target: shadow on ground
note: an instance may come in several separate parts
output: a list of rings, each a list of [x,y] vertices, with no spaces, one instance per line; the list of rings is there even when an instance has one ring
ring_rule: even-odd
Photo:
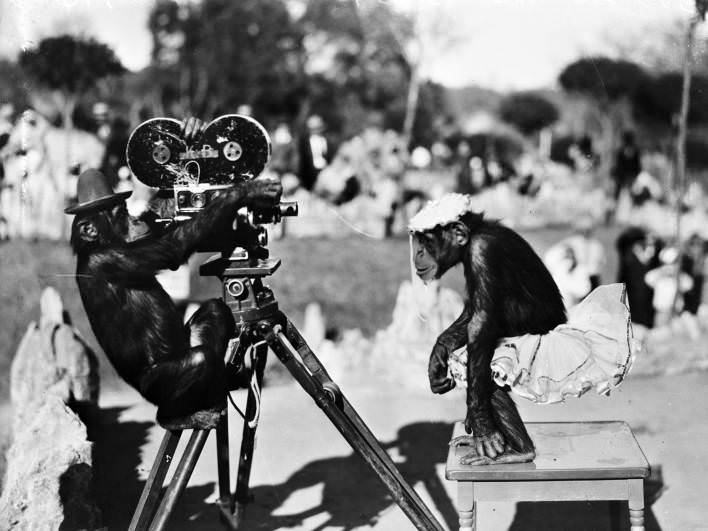
[[[375,525],[381,515],[395,509],[395,503],[385,487],[356,453],[345,456],[328,458],[310,462],[279,484],[255,486],[251,491],[254,500],[248,505],[244,525],[245,529],[274,530],[307,525],[305,519],[312,518],[318,523],[307,522],[308,528],[317,531],[333,528],[347,530]],[[126,529],[144,484],[138,478],[137,469],[140,464],[140,446],[145,443],[151,422],[118,422],[121,408],[103,410],[100,433],[97,439],[94,459],[98,501],[103,511],[104,524],[111,530]],[[453,424],[440,422],[421,422],[407,425],[400,429],[395,440],[384,444],[385,449],[398,453],[397,467],[412,485],[421,484],[434,507],[449,529],[458,529],[458,514],[435,467],[445,463]],[[577,531],[613,529],[610,524],[611,507],[608,502],[519,503],[510,530],[572,530]],[[186,488],[170,520],[170,529],[175,531],[199,528],[214,522],[215,506],[204,501],[214,493],[214,482]],[[646,483],[646,531],[660,531],[660,527],[650,507],[659,497],[664,489],[660,466],[654,468],[652,477]],[[298,492],[312,488],[321,488],[320,500],[307,508],[297,503],[289,503]],[[622,524],[618,529],[629,529],[626,504],[622,504],[619,513]]]
[[[93,456],[95,493],[96,501],[101,509],[104,525],[110,530],[122,530],[128,528],[133,511],[139,498],[144,482],[138,479],[138,469],[141,464],[140,448],[146,442],[149,429],[153,426],[153,422],[138,422],[124,421],[119,423],[120,414],[125,408],[116,407],[100,410],[98,425],[95,430]]]
[[[610,502],[526,502],[518,503],[514,519],[508,531],[526,531],[530,530],[557,531],[565,531],[569,529],[576,531],[590,531],[613,530],[622,531],[630,529],[627,503],[618,503],[613,507]],[[652,474],[644,481],[645,497],[645,531],[661,531],[661,528],[653,512],[651,507],[659,498],[665,489],[661,465],[652,465]],[[613,518],[616,522],[613,528]]]
[[[320,524],[311,529],[315,531],[331,528],[350,530],[358,527],[375,525],[380,515],[394,506],[394,501],[383,484],[356,453],[345,456],[313,461],[293,474],[283,484],[258,486],[252,490],[254,500],[247,510],[247,527],[251,529],[276,530],[284,527],[303,526],[305,519],[321,515]],[[396,440],[383,444],[389,450],[396,449],[403,460],[396,465],[410,484],[422,483],[437,510],[449,526],[456,529],[457,517],[455,509],[434,467],[445,462],[447,455],[447,445],[451,437],[453,425],[446,423],[429,423],[425,422],[407,425],[399,430]],[[300,511],[286,513],[280,510],[290,496],[300,490],[322,485],[321,503]]]

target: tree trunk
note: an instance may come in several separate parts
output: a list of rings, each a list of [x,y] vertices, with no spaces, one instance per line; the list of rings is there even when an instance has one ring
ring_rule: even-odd
[[[65,99],[62,108],[62,124],[65,134],[65,165],[53,168],[53,176],[58,193],[59,200],[63,202],[66,198],[66,191],[69,172],[72,162],[72,148],[71,133],[73,129],[73,114],[75,110],[78,98],[74,95],[65,95]],[[65,216],[61,216],[62,234],[67,234],[67,224],[70,219]]]
[[[419,97],[421,78],[420,80],[420,62],[411,63],[411,78],[409,84],[406,104],[406,108],[402,134],[406,147],[409,148],[412,141],[413,129]]]
[[[690,103],[690,92],[692,68],[692,51],[696,26],[701,20],[698,15],[694,15],[690,20],[687,28],[685,40],[682,93],[681,104],[677,127],[675,171],[675,181],[676,221],[675,232],[676,244],[679,251],[676,278],[676,293],[673,308],[673,314],[678,313],[678,302],[680,294],[680,281],[682,256],[681,231],[681,221],[683,201],[686,187],[686,160],[685,147],[687,132],[687,122]]]

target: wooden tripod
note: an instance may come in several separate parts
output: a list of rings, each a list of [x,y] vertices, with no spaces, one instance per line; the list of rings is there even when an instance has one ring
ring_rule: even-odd
[[[241,256],[234,255],[206,262],[201,269],[201,275],[215,275],[222,279],[224,301],[230,306],[239,330],[238,349],[254,349],[253,375],[258,384],[249,389],[245,418],[253,418],[257,409],[258,395],[269,347],[352,447],[374,471],[415,527],[421,531],[439,531],[443,529],[412,487],[402,476],[389,456],[329,375],[296,328],[278,308],[272,292],[262,284],[262,277],[273,273],[281,265],[279,260],[250,261]],[[160,531],[165,529],[168,520],[192,473],[206,441],[209,430],[194,430],[185,449],[168,488],[158,508],[161,489],[182,431],[167,431],[162,442],[130,525],[129,531]],[[223,414],[215,428],[216,434],[219,499],[218,504],[222,520],[230,529],[240,529],[247,504],[256,425],[244,422],[236,487],[233,494],[230,489],[229,448],[227,416]]]

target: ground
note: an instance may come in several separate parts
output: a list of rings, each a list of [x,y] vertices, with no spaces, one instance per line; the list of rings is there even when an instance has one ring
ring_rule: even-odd
[[[263,389],[263,406],[252,470],[253,501],[248,507],[245,528],[270,530],[369,529],[396,531],[413,528],[372,473],[352,451],[303,390],[294,384],[284,383]],[[560,405],[540,406],[519,400],[522,417],[528,421],[623,420],[630,424],[654,472],[646,484],[646,530],[705,530],[703,505],[708,488],[702,464],[708,459],[708,447],[703,443],[708,435],[703,408],[708,398],[707,373],[646,378],[629,379],[611,398],[587,395]],[[454,485],[444,480],[444,463],[453,422],[464,415],[463,397],[457,390],[441,397],[425,393],[378,386],[369,375],[351,373],[338,382],[353,405],[390,452],[398,466],[441,522],[455,530]],[[125,529],[164,432],[153,425],[154,409],[128,389],[103,396],[105,426],[98,441],[95,468],[108,529]],[[604,531],[611,529],[607,502],[479,504],[479,529]],[[210,503],[216,498],[216,461],[213,440],[209,440],[169,526],[170,530],[218,529],[216,510]],[[232,464],[237,458],[242,420],[232,412],[230,423]],[[245,400],[245,393],[239,392],[233,397],[242,406]]]
[[[253,469],[254,502],[248,512],[249,529],[340,529],[369,528],[392,530],[407,529],[411,526],[375,479],[306,396],[281,369],[270,368],[269,384],[264,392],[263,411]],[[659,497],[647,512],[648,529],[703,529],[700,510],[708,490],[702,471],[707,455],[704,405],[708,396],[706,371],[666,376],[631,377],[613,398],[587,397],[558,406],[521,405],[524,420],[625,420],[632,426],[654,470],[655,478],[647,484],[651,496]],[[355,236],[343,240],[288,239],[271,243],[272,254],[283,258],[283,266],[270,281],[285,312],[300,326],[305,305],[312,300],[321,303],[329,325],[335,329],[359,328],[369,335],[389,324],[398,285],[410,275],[407,238],[379,241]],[[401,469],[448,527],[456,524],[451,486],[442,480],[446,447],[453,421],[463,417],[463,399],[457,392],[439,397],[407,387],[381,386],[374,375],[351,372],[340,382],[347,396],[380,439],[387,443]],[[97,491],[110,529],[125,529],[162,434],[154,425],[154,409],[120,381],[101,354],[103,416],[96,446]],[[73,257],[65,244],[13,242],[3,244],[0,253],[0,425],[8,426],[7,381],[10,359],[29,321],[36,318],[38,296],[42,286],[57,286],[77,327],[95,345],[76,292]],[[480,525],[484,529],[608,529],[607,503],[543,504],[482,505]],[[213,442],[209,442],[169,529],[215,529],[214,509],[203,501],[213,499],[215,476]],[[566,234],[568,229],[559,228],[525,233],[539,253]],[[610,259],[603,280],[614,281],[616,264],[613,242],[618,230],[610,227],[600,232]],[[219,295],[219,283],[213,279],[196,279],[195,291],[204,297]],[[241,421],[234,417],[231,423],[234,446],[240,439]],[[453,274],[446,284],[459,289],[462,275]],[[0,447],[9,434],[0,430]],[[243,405],[242,393],[235,397]]]

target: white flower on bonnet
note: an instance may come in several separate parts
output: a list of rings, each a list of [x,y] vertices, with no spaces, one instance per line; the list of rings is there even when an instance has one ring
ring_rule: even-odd
[[[419,212],[410,220],[408,228],[409,232],[422,232],[431,230],[438,226],[444,226],[455,221],[459,220],[466,214],[474,211],[471,196],[457,193],[449,193],[436,200],[428,202],[420,212]]]

